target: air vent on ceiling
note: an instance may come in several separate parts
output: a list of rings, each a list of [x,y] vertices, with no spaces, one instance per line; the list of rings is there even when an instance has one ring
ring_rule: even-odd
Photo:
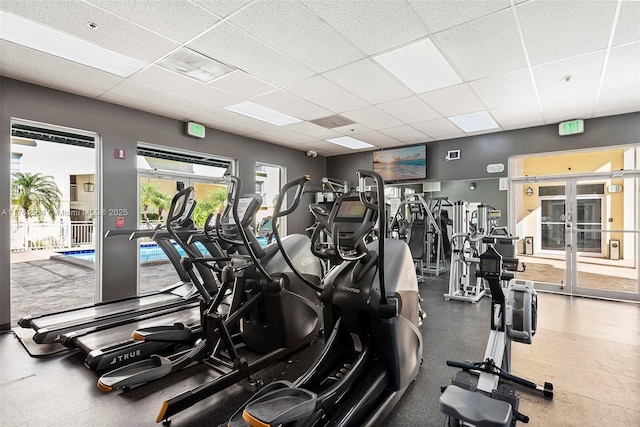
[[[313,123],[326,128],[334,128],[349,125],[357,123],[347,118],[340,115],[334,115],[310,121]]]

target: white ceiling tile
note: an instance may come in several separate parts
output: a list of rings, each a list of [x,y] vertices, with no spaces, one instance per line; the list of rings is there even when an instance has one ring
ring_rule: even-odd
[[[352,124],[333,128],[334,131],[338,132],[343,135],[357,137],[356,135],[363,133],[370,132],[373,130],[364,125],[359,123]]]
[[[208,112],[202,115],[210,119],[221,123],[225,123],[232,127],[236,127],[254,132],[262,131],[276,127],[275,125],[223,109],[217,109],[217,110]]]
[[[537,101],[537,100],[532,102],[518,105],[509,105],[491,109],[490,113],[501,127],[506,129],[521,125],[524,127],[531,125],[545,123]]]
[[[413,124],[412,126],[427,135],[437,140],[442,139],[467,136],[466,134],[450,121],[444,118]]]
[[[303,120],[311,120],[332,115],[332,112],[316,105],[285,90],[276,90],[260,96],[253,98],[252,101],[258,104]]]
[[[202,102],[192,99],[175,95],[175,94],[167,92],[131,81],[126,80],[109,90],[106,94],[114,94],[136,100],[142,101],[146,104],[156,105],[162,108],[163,114],[171,117],[182,119],[186,118],[185,113],[196,115],[211,108],[211,106]],[[175,114],[171,115],[170,111],[175,111]]]
[[[100,95],[99,99],[102,101],[108,102],[151,113],[173,118],[178,118],[175,116],[182,116],[179,112],[170,108],[165,105],[161,105],[147,102],[143,99],[122,95],[124,94],[107,92]]]
[[[236,11],[245,5],[251,2],[251,0],[191,0],[195,3],[212,12],[221,17],[226,17],[232,13]]]
[[[605,55],[604,51],[593,53],[533,67],[533,74],[538,90],[541,99],[555,98],[563,96],[577,94],[597,90],[600,80],[601,72]],[[566,79],[567,75],[571,78],[567,81]]]
[[[302,1],[309,8],[344,36],[367,54],[372,55],[410,42],[428,35],[428,31],[408,3],[403,2],[383,0],[353,1],[313,1]]]
[[[490,77],[470,82],[469,84],[478,97],[484,104],[488,108],[521,104],[531,102],[537,103],[537,99],[532,79],[527,69]]]
[[[366,102],[339,86],[319,75],[304,80],[293,85],[287,87],[286,90],[334,112],[339,113],[356,109],[368,105]]]
[[[454,86],[445,88],[419,95],[421,99],[438,112],[445,117],[464,114],[484,110],[485,107],[472,90],[468,84],[461,84]]]
[[[53,83],[55,88],[89,96],[95,96],[123,81],[121,77],[77,63],[9,42],[0,39],[0,74],[6,76],[46,86],[45,82]],[[78,85],[77,90],[73,89],[74,85]]]
[[[551,1],[533,1],[517,6],[517,10],[527,49],[532,65],[537,65],[568,57],[595,51],[606,48],[608,43],[617,2],[611,1]]]
[[[358,134],[358,139],[363,141],[374,145],[380,147],[388,147],[399,146],[404,144],[397,139],[378,131],[364,133]]]
[[[267,44],[299,61],[318,73],[336,68],[364,57],[363,53],[325,22],[299,2],[285,1],[261,1],[253,3],[230,18],[230,22],[258,38]],[[286,31],[281,30],[286,27]]]
[[[409,97],[376,105],[378,108],[392,115],[407,124],[410,124],[434,119],[440,117],[440,115],[423,101],[418,95]]]
[[[640,83],[640,42],[612,48],[610,54],[606,67],[605,76],[603,82],[603,86],[608,88],[628,85]]]
[[[351,149],[344,147],[339,146],[335,144],[322,140],[317,140],[312,142],[297,145],[299,148],[305,151],[310,149],[315,151],[322,155],[326,156],[327,155],[344,154],[354,152]]]
[[[425,142],[431,140],[428,136],[411,126],[407,125],[403,125],[393,128],[386,129],[379,131],[382,133],[400,141],[403,143],[408,144],[420,142]]]
[[[205,55],[244,71],[260,79],[279,87],[294,83],[315,74],[299,62],[280,53],[251,36],[227,23],[222,23],[187,45],[189,47]]]
[[[428,27],[434,33],[490,14],[510,6],[509,0],[475,1],[439,1],[409,0],[409,2],[415,11]]]
[[[527,64],[512,10],[505,10],[441,32],[433,36],[450,62],[466,81],[473,80],[525,68]]]
[[[543,112],[545,122],[549,124],[571,119],[586,119],[591,118],[595,105],[596,91],[574,95],[542,100]]]
[[[343,113],[342,115],[358,123],[360,123],[372,129],[377,130],[399,126],[403,124],[402,122],[390,115],[374,106],[370,106],[365,108]]]
[[[217,16],[204,10],[193,3],[183,1],[179,2],[171,0],[145,0],[141,1],[119,0],[84,0],[146,28],[182,44],[211,26],[221,19]]]
[[[635,84],[610,88],[602,88],[595,111],[597,115],[603,115],[603,113],[608,113],[604,115],[621,114],[636,111],[640,111],[640,83]]]
[[[372,104],[380,103],[406,97],[412,95],[411,91],[398,82],[380,66],[370,59],[364,59],[325,73],[324,72],[323,76],[336,83],[359,97]]]
[[[640,2],[636,1],[624,1],[622,3],[613,42],[613,46],[618,46],[622,44],[633,42],[640,41]]]
[[[289,129],[302,134],[323,140],[334,138],[342,136],[342,134],[335,131],[309,122],[300,122],[285,126],[285,128]]]
[[[165,56],[179,45],[174,42],[87,3],[71,0],[41,1],[2,0],[2,9],[47,25],[54,28],[83,39],[110,50],[135,58],[151,62]],[[86,24],[90,22],[97,24],[97,28],[91,28]],[[135,43],[130,42],[135,39]]]
[[[147,86],[186,98],[193,99],[207,105],[209,108],[222,107],[232,105],[241,102],[242,98],[228,93],[188,77],[181,75],[158,66],[152,66],[138,73],[127,80],[129,82]]]
[[[277,140],[288,141],[297,144],[302,144],[314,142],[318,139],[316,138],[293,131],[284,127],[278,127],[270,129],[258,132],[260,135],[269,136]]]
[[[243,98],[250,98],[275,90],[275,86],[271,85],[256,78],[240,70],[236,70],[208,84],[212,86]]]

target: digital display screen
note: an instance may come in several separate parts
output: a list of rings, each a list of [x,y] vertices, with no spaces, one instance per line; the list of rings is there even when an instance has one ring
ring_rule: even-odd
[[[499,273],[500,269],[499,264],[500,260],[495,258],[481,258],[481,270],[485,273],[492,273],[494,274]]]
[[[336,214],[336,218],[345,219],[361,220],[363,219],[367,209],[365,205],[358,200],[342,200],[339,206]]]
[[[374,171],[380,174],[385,182],[392,182],[418,180],[425,180],[427,176],[426,149],[425,145],[416,146],[378,151],[373,153],[373,167]]]

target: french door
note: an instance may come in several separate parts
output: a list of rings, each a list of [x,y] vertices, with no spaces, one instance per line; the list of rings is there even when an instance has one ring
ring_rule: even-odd
[[[525,272],[518,273],[517,277],[534,281],[537,289],[587,296],[640,301],[638,258],[639,249],[638,224],[638,174],[623,171],[569,176],[550,176],[539,178],[513,178],[510,185],[511,229],[521,238],[520,257],[526,268]]]

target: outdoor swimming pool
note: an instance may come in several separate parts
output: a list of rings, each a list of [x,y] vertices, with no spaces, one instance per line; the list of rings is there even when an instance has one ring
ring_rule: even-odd
[[[168,258],[162,249],[154,243],[140,244],[140,263],[163,261],[168,261]],[[86,250],[72,250],[59,252],[59,254],[90,262],[95,262],[95,249],[88,249]],[[198,242],[196,244],[201,252],[205,255],[209,255],[204,247]],[[184,250],[176,244],[174,242],[174,248],[175,246],[181,256],[185,256]]]

